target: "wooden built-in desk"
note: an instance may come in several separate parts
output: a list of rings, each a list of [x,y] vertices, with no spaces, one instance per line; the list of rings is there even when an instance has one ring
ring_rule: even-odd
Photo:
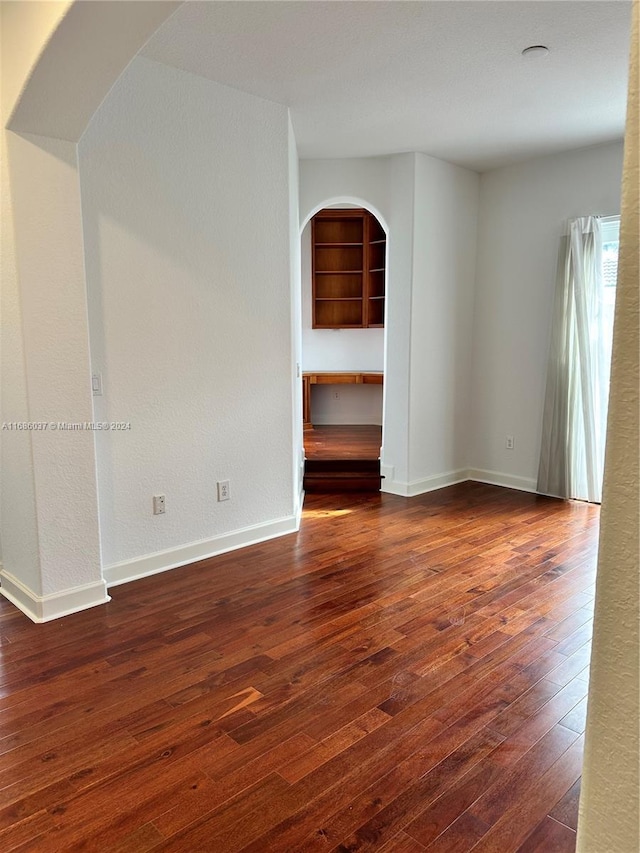
[[[303,416],[303,429],[312,429],[313,425],[311,421],[311,386],[318,384],[328,385],[337,384],[383,384],[383,372],[303,372],[302,376]]]

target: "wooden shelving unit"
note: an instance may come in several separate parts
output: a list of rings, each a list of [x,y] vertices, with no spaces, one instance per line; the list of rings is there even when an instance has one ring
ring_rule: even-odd
[[[382,226],[372,214],[362,209],[325,209],[312,218],[312,280],[313,328],[357,328],[380,327],[384,326],[386,236]]]

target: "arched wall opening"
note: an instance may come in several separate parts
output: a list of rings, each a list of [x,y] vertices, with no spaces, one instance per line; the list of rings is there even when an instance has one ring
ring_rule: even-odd
[[[301,268],[300,272],[302,313],[298,319],[301,338],[302,370],[351,371],[378,371],[384,374],[383,386],[370,386],[365,389],[346,386],[339,392],[347,397],[351,402],[344,413],[340,413],[340,404],[333,413],[326,411],[325,416],[331,419],[323,423],[333,422],[380,425],[382,429],[381,458],[383,454],[385,432],[387,423],[385,415],[387,407],[387,340],[389,281],[390,229],[386,218],[377,206],[363,196],[345,194],[330,196],[316,203],[301,216],[300,232],[301,250]],[[385,307],[383,328],[345,329],[313,329],[311,325],[311,220],[323,209],[362,208],[376,218],[386,237],[385,256]],[[330,385],[322,389],[328,401]],[[340,346],[334,346],[341,335]],[[358,399],[357,392],[364,392],[364,393]]]

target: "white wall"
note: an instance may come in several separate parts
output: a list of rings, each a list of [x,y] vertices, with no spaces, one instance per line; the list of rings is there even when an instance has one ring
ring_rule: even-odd
[[[387,316],[386,335],[386,376],[383,419],[383,446],[381,452],[381,472],[384,477],[383,490],[404,495],[412,478],[409,465],[409,431],[411,352],[411,319],[414,265],[415,187],[415,154],[403,154],[391,158],[389,173],[389,226],[387,292],[386,307]]]
[[[300,378],[302,370],[301,289],[301,252],[299,226],[299,164],[296,141],[290,114],[288,122],[289,212],[290,285],[291,317],[293,360],[291,367],[292,395],[293,477],[293,488],[297,503],[295,510],[297,518],[302,511],[304,470],[304,458],[302,412],[302,390]]]
[[[554,155],[485,173],[481,178],[473,353],[473,398],[470,461],[475,476],[506,485],[535,489],[537,474],[552,305],[559,241],[568,218],[590,214],[619,214],[622,161],[622,143],[612,144]],[[505,449],[505,435],[514,435],[515,447],[512,452]]]
[[[353,385],[313,385],[311,395],[311,420],[314,425],[359,424],[382,425],[383,388],[378,385]]]
[[[5,127],[42,48],[68,8],[69,3],[5,3],[0,4],[0,23],[2,70],[0,77],[1,141],[0,217],[1,243],[0,261],[2,340],[0,369],[2,377],[1,421],[29,421],[24,355],[21,307],[15,246],[15,228],[8,159],[8,133]],[[1,462],[0,527],[4,541],[4,563],[34,593],[41,594],[41,583],[31,440],[31,435],[26,432],[12,435],[0,433]]]
[[[293,473],[292,317],[289,248],[289,122],[286,108],[139,57],[116,83],[79,144],[93,369],[103,373],[104,396],[93,398],[98,419],[131,422],[131,431],[98,435],[99,494],[103,563],[111,581],[170,565],[194,554],[192,543],[201,543],[200,553],[216,550],[225,536],[259,524],[259,529],[243,533],[246,539],[290,529],[297,499]],[[231,501],[216,502],[216,480],[230,479]],[[152,516],[152,495],[166,494],[166,516]],[[147,564],[131,565],[131,561],[157,551],[169,552]]]
[[[471,347],[479,186],[479,178],[476,173],[419,153],[416,157],[414,248],[414,280],[411,305],[410,444],[409,465],[411,482],[410,491],[423,491],[425,487],[467,478],[470,401]]]
[[[99,584],[101,576],[99,555],[94,436],[91,431],[53,430],[53,423],[83,423],[92,420],[89,349],[86,321],[87,309],[82,248],[82,226],[76,150],[74,143],[29,135],[11,135],[9,142],[17,252],[20,268],[22,325],[27,382],[28,421],[47,425],[47,429],[32,432],[32,454],[43,596],[87,584],[87,570],[92,583]]]
[[[302,226],[319,209],[330,204],[350,200],[354,203],[365,200],[370,208],[380,211],[386,220],[389,210],[391,188],[390,175],[393,157],[372,157],[323,160],[301,160],[300,165],[300,214]]]

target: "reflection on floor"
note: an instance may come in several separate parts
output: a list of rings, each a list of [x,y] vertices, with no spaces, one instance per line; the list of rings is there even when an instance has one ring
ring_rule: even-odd
[[[305,491],[311,492],[332,491],[380,491],[380,452],[382,429],[379,425],[325,425],[304,432],[304,445],[306,459],[304,485]]]

